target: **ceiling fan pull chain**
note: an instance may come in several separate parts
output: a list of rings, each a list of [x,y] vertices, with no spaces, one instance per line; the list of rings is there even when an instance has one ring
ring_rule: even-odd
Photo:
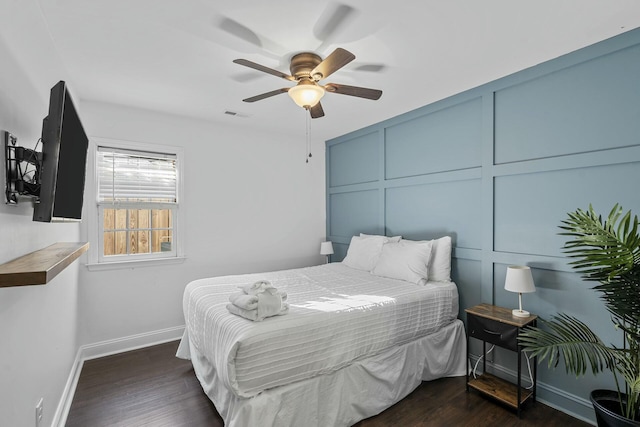
[[[310,150],[310,117],[305,108],[306,126],[306,163],[309,163],[309,158],[313,156],[311,155]]]

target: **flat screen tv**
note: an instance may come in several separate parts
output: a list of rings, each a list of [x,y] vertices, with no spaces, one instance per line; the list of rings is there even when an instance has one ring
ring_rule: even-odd
[[[88,139],[64,81],[60,81],[51,89],[48,115],[43,119],[42,134],[42,160],[39,180],[41,184],[40,188],[39,201],[34,205],[33,221],[49,222],[80,221],[82,212],[88,143]]]

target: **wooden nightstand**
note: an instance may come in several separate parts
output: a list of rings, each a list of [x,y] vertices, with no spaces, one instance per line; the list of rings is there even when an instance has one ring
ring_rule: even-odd
[[[475,378],[470,378],[469,365],[467,363],[467,392],[470,387],[486,395],[490,396],[515,409],[519,418],[523,404],[529,399],[536,400],[537,357],[533,359],[533,386],[530,390],[521,387],[521,356],[522,350],[516,338],[523,327],[537,325],[537,315],[531,315],[525,318],[512,316],[512,310],[487,304],[480,304],[465,310],[467,314],[467,360],[469,360],[469,339],[473,337],[483,341],[483,354],[486,354],[486,342],[516,352],[518,356],[517,373],[517,384],[513,384],[496,376],[486,373],[486,356],[483,360],[483,374]]]

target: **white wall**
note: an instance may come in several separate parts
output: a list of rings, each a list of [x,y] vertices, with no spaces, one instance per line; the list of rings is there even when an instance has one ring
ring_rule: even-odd
[[[50,425],[77,352],[77,327],[78,311],[77,298],[79,262],[77,261],[46,285],[9,288],[0,288],[0,424],[4,426],[31,427],[35,425],[35,406],[39,398],[44,397],[44,425]],[[48,112],[49,90],[57,81],[68,77],[56,56],[34,2],[5,1],[0,4],[0,15],[4,18],[0,29],[0,56],[2,63],[0,74],[0,129],[8,130],[18,137],[18,145],[33,148],[40,135],[42,119]],[[32,222],[33,207],[29,201],[21,201],[18,207],[6,206],[4,198],[4,144],[0,152],[2,196],[0,203],[0,264],[59,241],[80,241],[79,224],[46,224]]]
[[[319,256],[319,246],[325,235],[324,168],[324,143],[314,142],[314,156],[308,165],[304,160],[306,143],[304,133],[297,137],[259,133],[235,127],[99,103],[84,102],[82,112],[82,119],[90,136],[95,137],[183,147],[184,153],[184,196],[179,210],[185,217],[186,261],[181,264],[99,271],[80,270],[81,343],[93,344],[138,334],[142,334],[183,325],[182,296],[184,288],[189,281],[203,277],[291,268],[322,263],[324,259]],[[95,200],[87,190],[85,202],[86,217],[94,212]],[[244,124],[246,119],[239,118],[239,124]]]
[[[189,281],[200,277],[289,268],[320,263],[325,260],[317,254],[325,233],[324,172],[324,143],[313,142],[314,156],[309,164],[304,163],[305,143],[303,131],[299,137],[268,134],[243,130],[243,121],[237,126],[216,124],[85,101],[75,95],[75,101],[87,133],[91,136],[184,147],[185,157],[185,191],[181,212],[185,216],[186,262],[176,265],[90,272],[84,265],[88,256],[83,256],[47,285],[0,289],[0,424],[14,427],[35,426],[35,405],[40,397],[44,397],[44,425],[51,425],[79,348],[83,345],[101,344],[109,340],[115,342],[111,349],[123,347],[132,341],[121,340],[136,334],[152,336],[154,331],[179,327],[184,324],[181,305],[183,289]],[[67,80],[73,93],[73,82],[58,57],[44,25],[36,3],[11,0],[0,3],[0,15],[6,18],[0,28],[0,128],[16,134],[20,145],[33,148],[40,135],[42,118],[47,114],[49,90],[59,80]],[[6,206],[2,200],[0,204],[0,264],[58,241],[78,241],[87,239],[86,217],[82,224],[44,224],[31,222],[32,205],[24,201],[17,207]],[[93,198],[85,198],[85,211],[93,209]],[[1,149],[0,158],[4,166],[4,153]]]

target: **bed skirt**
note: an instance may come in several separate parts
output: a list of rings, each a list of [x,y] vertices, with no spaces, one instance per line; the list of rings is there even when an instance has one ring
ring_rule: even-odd
[[[178,357],[191,359],[196,374],[205,392],[212,401],[225,423],[225,427],[243,427],[256,425],[280,427],[295,426],[350,426],[361,420],[378,414],[410,394],[421,382],[439,378],[466,375],[466,340],[463,322],[457,320],[430,335],[409,343],[389,349],[375,356],[356,361],[338,371],[267,390],[250,398],[241,398],[222,386],[215,370],[190,342],[186,331],[177,353]]]

